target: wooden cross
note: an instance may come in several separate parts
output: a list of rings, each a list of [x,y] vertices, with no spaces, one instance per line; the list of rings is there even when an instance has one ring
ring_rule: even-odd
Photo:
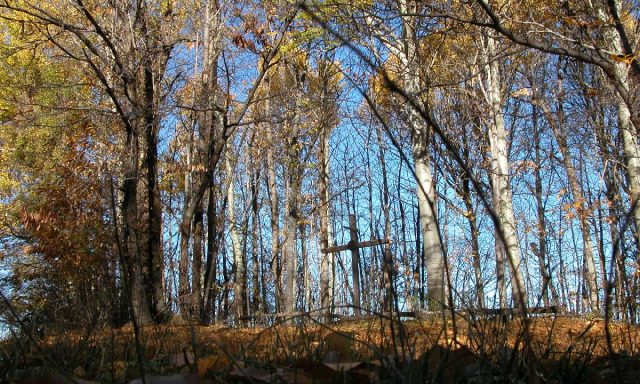
[[[388,239],[374,239],[362,242],[358,242],[358,232],[355,215],[349,213],[349,223],[350,241],[344,245],[329,247],[321,249],[321,253],[334,253],[349,250],[351,251],[351,258],[353,281],[353,298],[354,316],[360,316],[360,293],[359,270],[359,249],[383,244],[389,244],[392,242]]]

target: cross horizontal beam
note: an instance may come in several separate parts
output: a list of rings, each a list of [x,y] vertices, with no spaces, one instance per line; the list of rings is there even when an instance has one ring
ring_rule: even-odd
[[[355,242],[351,241],[344,245],[329,247],[321,249],[321,253],[332,253],[339,252],[347,250],[355,250],[361,248],[369,247],[384,244],[390,244],[392,240],[388,239],[375,239],[367,241],[359,242]]]

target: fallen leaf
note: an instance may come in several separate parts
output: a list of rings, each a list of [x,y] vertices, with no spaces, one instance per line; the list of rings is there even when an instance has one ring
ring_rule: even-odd
[[[201,377],[205,375],[215,366],[219,359],[219,356],[208,355],[210,356],[205,356],[198,359],[196,363],[196,368],[197,372]]]

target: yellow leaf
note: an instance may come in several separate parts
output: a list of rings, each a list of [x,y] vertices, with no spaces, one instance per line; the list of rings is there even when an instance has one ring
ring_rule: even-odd
[[[210,355],[197,359],[196,366],[198,375],[202,377],[208,373],[212,368],[214,368],[219,359],[220,358],[216,356]]]
[[[638,54],[633,55],[633,54],[624,55],[620,55],[612,54],[608,56],[613,60],[617,62],[626,64],[627,65],[631,65],[638,55]]]

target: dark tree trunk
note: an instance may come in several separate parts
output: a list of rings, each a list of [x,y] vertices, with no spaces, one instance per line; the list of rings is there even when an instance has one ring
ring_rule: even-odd
[[[215,200],[216,198],[214,187],[210,187],[208,193],[207,220],[207,248],[203,295],[202,294],[203,301],[202,310],[200,317],[204,323],[210,323],[214,318],[214,306],[216,302],[217,289],[216,285],[217,281],[217,258],[219,250],[220,232],[218,230],[218,223]]]
[[[163,281],[164,259],[162,251],[162,207],[158,185],[158,139],[159,123],[157,113],[157,99],[153,71],[152,57],[148,55],[145,59],[144,82],[144,116],[146,147],[146,179],[148,211],[147,213],[148,227],[147,231],[148,235],[146,265],[144,269],[147,276],[147,286],[149,301],[152,306],[152,314],[157,320],[165,311],[165,307],[163,291]]]
[[[350,243],[352,244],[351,253],[351,261],[353,285],[352,291],[353,295],[352,304],[355,316],[360,316],[361,311],[360,292],[360,257],[358,248],[356,245],[358,242],[358,232],[355,214],[349,214],[349,223]]]
[[[535,171],[535,193],[538,223],[537,229],[538,244],[534,247],[535,243],[532,243],[532,250],[539,262],[539,268],[542,280],[541,287],[542,298],[545,306],[550,305],[549,290],[552,294],[551,301],[554,305],[558,305],[558,295],[553,284],[550,273],[549,263],[547,259],[546,231],[545,208],[542,197],[543,190],[542,181],[542,176],[540,170],[543,161],[541,152],[540,133],[540,129],[538,125],[537,107],[534,105],[532,110],[533,122],[533,136],[535,163],[537,165]]]
[[[258,233],[259,235],[259,213],[260,209],[259,196],[260,169],[256,160],[255,162],[255,157],[253,157],[254,176],[251,185],[251,210],[252,208],[251,226],[252,230],[251,235],[252,276],[252,310],[254,314],[259,312],[263,307],[260,285],[261,267],[259,255],[260,255],[259,249]]]
[[[138,218],[138,156],[139,146],[137,133],[132,130],[127,133],[125,156],[125,176],[123,184],[123,193],[122,210],[124,218],[123,227],[124,256],[127,274],[132,315],[138,324],[146,324],[152,322],[152,317],[149,304],[145,293],[139,237],[140,225]]]
[[[193,221],[193,248],[192,257],[192,286],[190,300],[191,301],[190,308],[194,318],[197,318],[201,312],[202,290],[202,264],[203,256],[202,252],[204,243],[203,232],[203,216],[202,204],[199,204],[196,209]]]

